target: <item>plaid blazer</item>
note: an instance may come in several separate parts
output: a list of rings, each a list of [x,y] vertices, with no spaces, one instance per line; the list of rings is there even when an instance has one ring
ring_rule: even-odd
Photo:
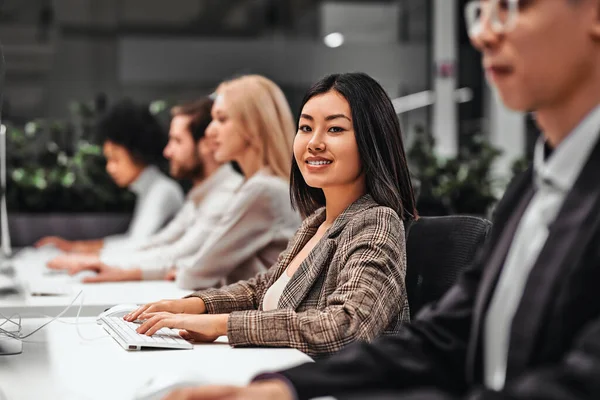
[[[365,195],[352,204],[339,216],[299,267],[286,286],[275,310],[262,311],[262,303],[266,291],[285,270],[290,262],[313,236],[325,218],[325,209],[321,208],[307,218],[273,267],[251,279],[220,288],[200,291],[190,295],[203,298],[208,314],[230,313],[227,332],[231,346],[264,346],[296,348],[314,357],[328,355],[336,352],[349,343],[359,340],[369,341],[383,333],[395,333],[401,323],[409,320],[409,310],[405,286],[406,259],[404,225],[394,210],[377,204],[369,195]]]

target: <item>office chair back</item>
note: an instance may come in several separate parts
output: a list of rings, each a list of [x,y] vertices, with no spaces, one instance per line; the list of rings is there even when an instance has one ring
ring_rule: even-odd
[[[491,222],[480,217],[453,215],[455,216],[421,217],[409,226],[407,238],[407,261],[406,284],[411,317],[415,316],[424,305],[437,300],[455,283],[459,274],[469,266],[473,261],[478,249],[482,246],[491,227]]]

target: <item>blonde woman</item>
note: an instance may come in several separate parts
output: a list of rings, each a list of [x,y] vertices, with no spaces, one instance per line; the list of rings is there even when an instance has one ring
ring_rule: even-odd
[[[290,109],[282,90],[274,83],[263,76],[248,75],[221,84],[216,91],[217,95],[212,110],[212,121],[206,130],[206,137],[210,139],[215,147],[214,159],[219,162],[235,161],[240,167],[245,179],[219,218],[212,223],[202,243],[198,243],[198,249],[193,255],[178,259],[172,266],[178,286],[187,289],[198,289],[216,287],[250,278],[264,271],[276,262],[279,254],[285,249],[301,222],[299,214],[292,209],[289,196],[289,173],[292,157],[292,148],[295,127]],[[71,270],[73,274],[87,268],[107,276],[112,280],[126,280],[159,279],[164,276],[164,266],[154,268],[146,264],[143,268],[122,269],[98,263]]]

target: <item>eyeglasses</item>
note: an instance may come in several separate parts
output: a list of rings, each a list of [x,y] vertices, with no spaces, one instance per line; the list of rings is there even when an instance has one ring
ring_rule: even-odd
[[[488,19],[493,31],[497,33],[504,33],[513,29],[516,24],[519,12],[519,7],[522,0],[473,0],[466,4],[465,9],[465,17],[467,25],[468,33],[470,37],[475,37],[481,34],[485,19]]]

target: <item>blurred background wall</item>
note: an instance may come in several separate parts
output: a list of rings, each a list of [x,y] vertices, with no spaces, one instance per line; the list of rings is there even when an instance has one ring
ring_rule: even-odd
[[[379,80],[396,103],[415,177],[422,185],[420,206],[424,214],[459,213],[489,214],[511,177],[528,161],[537,132],[531,118],[505,109],[485,82],[478,53],[470,46],[463,16],[465,0],[79,0],[4,0],[0,6],[0,35],[6,62],[3,120],[15,129],[13,137],[37,143],[38,152],[54,154],[28,172],[23,155],[12,160],[12,184],[21,186],[30,172],[35,190],[44,191],[51,185],[49,171],[63,152],[68,158],[82,148],[77,141],[84,138],[97,113],[123,97],[146,102],[158,102],[158,108],[211,93],[220,81],[244,73],[258,73],[268,76],[283,88],[295,114],[306,88],[327,73],[364,71]],[[23,206],[33,195],[21,191],[20,198],[11,203],[21,211],[55,211],[51,205]],[[87,151],[98,155],[98,148]]]

